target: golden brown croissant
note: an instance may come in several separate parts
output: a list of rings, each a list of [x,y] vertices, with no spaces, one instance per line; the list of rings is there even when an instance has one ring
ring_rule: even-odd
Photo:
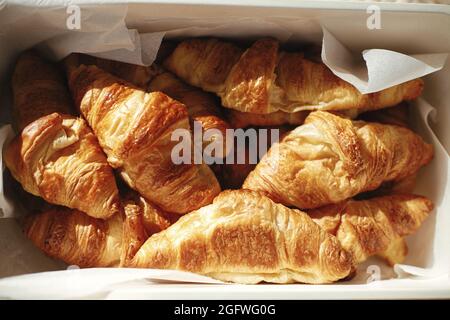
[[[172,149],[180,142],[172,141],[172,134],[177,128],[189,133],[189,122],[186,106],[159,92],[146,93],[94,66],[81,66],[69,72],[69,84],[77,105],[98,138],[101,146],[107,155],[109,163],[119,171],[128,185],[165,211],[182,214],[186,213],[210,203],[221,190],[212,170],[205,164],[175,164],[172,159]]]
[[[142,90],[146,90],[152,78],[161,71],[154,68],[116,61],[96,57],[84,54],[77,53],[73,53],[64,59],[64,63],[66,67],[75,68],[82,64],[87,65],[94,65],[101,69],[137,86]]]
[[[387,124],[401,126],[406,128],[410,128],[409,117],[409,107],[407,103],[402,103],[397,106],[368,112],[359,116],[358,119],[366,121],[377,122],[384,124]],[[385,182],[377,189],[360,194],[356,197],[359,199],[364,199],[376,196],[380,196],[392,194],[405,194],[412,193],[415,187],[417,173],[413,173],[412,175],[398,180]]]
[[[407,252],[406,244],[401,239],[415,232],[430,213],[433,208],[432,202],[425,197],[412,195],[392,195],[361,201],[348,200],[338,204],[331,205],[308,211],[309,216],[326,231],[336,236],[343,248],[352,254],[355,263],[361,263],[370,256],[379,254],[387,258],[390,264],[402,263]]]
[[[133,206],[139,210],[139,214],[142,218],[142,225],[146,233],[151,235],[165,229],[178,220],[180,216],[179,215],[163,211],[155,205],[151,203],[137,193],[135,192],[129,192],[126,197],[125,203],[125,207],[129,207]]]
[[[72,116],[55,113],[42,117],[28,125],[4,150],[4,161],[15,179],[21,183],[24,189],[34,195],[39,196],[51,203],[65,206],[83,211],[93,217],[105,219],[117,213],[121,210],[119,195],[112,169],[109,165],[105,155],[101,149],[96,138],[86,123],[83,119]]]
[[[151,92],[159,91],[184,104],[187,108],[190,119],[199,123],[204,131],[211,129],[219,130],[211,136],[210,139],[204,139],[203,144],[204,149],[212,141],[226,136],[226,129],[230,127],[228,123],[223,119],[215,96],[184,83],[173,75],[165,71],[156,64],[146,67],[114,61],[78,54],[71,54],[65,61],[66,66],[70,68],[75,68],[81,64],[90,65],[94,65],[120,78],[133,84],[141,89]],[[218,157],[222,157],[226,156],[226,150],[225,141],[222,142],[223,148],[222,153],[214,156]],[[193,129],[193,122],[191,126]]]
[[[204,131],[211,130],[215,130],[216,132],[211,131],[211,137],[203,140],[203,148],[207,147],[213,140],[221,139],[223,147],[222,153],[214,156],[218,157],[223,157],[227,155],[225,140],[226,134],[226,130],[231,127],[222,117],[220,111],[220,107],[217,102],[216,97],[197,88],[188,85],[184,83],[169,72],[164,72],[154,77],[150,84],[147,91],[160,91],[177,100],[186,105],[190,119],[199,123]]]
[[[223,106],[243,112],[248,112],[264,114],[278,111],[293,112],[304,110],[334,110],[357,109],[361,111],[373,110],[396,105],[402,101],[414,99],[421,94],[423,87],[423,82],[420,78],[374,93],[363,95],[353,86],[337,77],[322,63],[316,63],[307,59],[300,53],[289,53],[280,51],[278,41],[271,39],[262,39],[257,41],[248,49],[244,52],[233,44],[215,39],[190,39],[180,43],[174,51],[165,61],[165,67],[190,84],[215,93],[221,98]]]
[[[12,85],[14,101],[14,106],[13,111],[15,123],[20,133],[27,125],[41,117],[56,112],[70,114],[72,109],[70,95],[65,85],[65,81],[57,68],[50,63],[44,60],[33,51],[27,51],[21,54],[15,67],[12,80]]]
[[[90,217],[81,211],[60,207],[54,207],[42,213],[27,216],[25,222],[25,234],[31,239],[34,244],[51,257],[60,259],[69,264],[73,264],[82,267],[109,267],[122,265],[132,258],[149,236],[167,228],[172,222],[167,218],[165,213],[141,197],[135,196],[125,201],[124,208],[125,215],[115,215],[109,219],[103,220]]]
[[[293,130],[278,144],[273,145],[254,170],[249,175],[244,183],[243,188],[262,191],[276,202],[307,209],[342,201],[362,192],[376,189],[385,181],[399,180],[413,174],[422,166],[432,160],[433,148],[410,130],[396,126],[347,120],[327,112],[317,111],[310,114],[303,125]]]
[[[81,267],[110,267],[119,265],[122,252],[123,238],[123,216],[118,214],[107,220],[103,220],[90,217],[81,211],[65,208],[55,207],[54,209],[38,214],[28,216],[25,225],[25,233],[35,245],[51,257],[60,259],[69,264],[77,265]]]
[[[149,238],[128,266],[138,267],[185,270],[210,276],[217,279],[242,283],[256,283],[264,281],[278,283],[300,282],[309,283],[328,283],[347,277],[353,268],[352,262],[347,252],[341,248],[336,238],[325,232],[304,213],[298,210],[288,208],[274,202],[259,193],[248,190],[223,191],[211,204],[182,217],[171,227]]]

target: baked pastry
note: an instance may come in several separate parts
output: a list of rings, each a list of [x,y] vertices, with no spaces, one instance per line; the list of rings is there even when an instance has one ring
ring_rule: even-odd
[[[113,171],[100,147],[96,138],[84,120],[73,116],[54,113],[47,116],[42,117],[28,125],[4,150],[4,160],[13,177],[20,182],[24,189],[31,194],[41,197],[48,202],[84,211],[92,217],[105,219],[121,211],[121,205]]]
[[[45,212],[28,216],[25,222],[25,234],[38,248],[51,257],[62,260],[68,264],[76,265],[82,267],[108,267],[119,266],[122,252],[123,238],[123,215],[115,215],[111,218],[107,220],[96,219],[91,217],[80,211],[61,207],[57,207]]]
[[[38,247],[48,255],[54,258],[60,259],[69,264],[77,265],[81,267],[116,267],[124,264],[135,255],[137,251],[149,236],[167,228],[172,223],[165,213],[141,197],[132,195],[124,201],[124,214],[115,215],[109,219],[103,220],[90,217],[81,211],[60,207],[52,207],[44,212],[27,216],[24,225],[25,234]]]
[[[68,90],[64,83],[64,79],[55,66],[47,62],[30,50],[21,55],[14,70],[13,83],[15,121],[21,132],[4,150],[4,160],[12,175],[26,191],[51,203],[81,210],[96,218],[108,218],[121,210],[118,192],[113,173],[97,140],[84,120],[67,114],[53,113],[55,111],[70,113],[72,108]]]
[[[76,103],[82,113],[98,138],[101,146],[108,157],[108,161],[113,168],[117,169],[128,185],[163,210],[174,213],[183,214],[209,204],[220,191],[219,183],[210,168],[205,164],[192,164],[192,155],[189,163],[175,164],[172,158],[173,149],[179,142],[172,140],[172,135],[177,128],[189,133],[190,126],[187,111],[185,106],[160,92],[146,93],[94,66],[81,65],[77,68],[69,68],[69,85]]]
[[[248,190],[223,191],[211,204],[182,217],[169,228],[149,238],[137,253],[128,266],[135,267],[184,270],[199,273],[221,280],[242,283],[256,283],[264,281],[278,283],[300,282],[309,283],[328,283],[347,277],[353,269],[352,261],[348,253],[342,249],[336,238],[324,231],[303,212],[285,207],[256,192]]]
[[[364,113],[358,117],[358,119],[371,122],[378,122],[383,124],[387,124],[401,126],[410,129],[409,112],[409,107],[407,103],[402,103],[397,106],[368,112]],[[413,173],[412,175],[398,180],[385,182],[380,185],[377,189],[357,195],[357,199],[365,199],[380,196],[394,194],[404,194],[413,193],[416,183],[417,173]]]
[[[404,100],[414,99],[420,95],[424,84],[420,78],[375,93],[363,95],[353,86],[337,77],[322,63],[317,63],[304,58],[303,53],[288,53],[279,50],[279,42],[273,39],[262,39],[255,42],[251,47],[244,51],[231,43],[214,39],[190,39],[181,42],[174,51],[165,61],[164,66],[170,71],[190,84],[217,94],[221,99],[223,106],[243,112],[264,114],[282,111],[293,113],[304,110],[335,110],[357,109],[361,112],[393,106]]]
[[[203,140],[203,147],[206,148],[211,142],[226,136],[226,129],[230,128],[229,124],[224,120],[215,96],[188,85],[183,82],[170,73],[165,71],[156,64],[147,67],[109,60],[103,59],[81,54],[74,53],[67,57],[65,61],[66,66],[73,69],[82,64],[87,65],[94,65],[105,71],[133,84],[143,90],[151,92],[158,91],[162,92],[174,99],[179,101],[187,107],[188,113],[191,120],[191,126],[193,129],[193,122],[198,121],[203,131],[215,129],[219,131],[210,131],[211,137]],[[225,141],[223,141],[221,153],[213,156],[218,157],[222,157],[226,156],[226,150]]]
[[[204,135],[203,144],[203,150],[213,141],[217,141],[222,148],[219,154],[212,154],[215,158],[224,158],[227,154],[226,144],[224,140],[226,136],[226,130],[231,126],[222,117],[216,97],[199,89],[186,84],[168,72],[163,72],[153,78],[148,87],[148,92],[160,91],[177,100],[184,104],[187,108],[188,113],[191,120],[191,127],[195,127],[193,122],[198,122],[201,126],[203,133],[209,132]]]
[[[129,200],[125,201],[124,207],[125,217],[123,220],[122,233],[123,242],[121,247],[120,266],[126,265],[135,255],[140,248],[151,235],[165,229],[171,225],[168,214],[164,212],[138,195],[130,196]]]
[[[397,126],[348,120],[324,111],[317,111],[310,114],[303,125],[293,130],[278,144],[273,145],[244,182],[243,188],[261,191],[275,201],[290,206],[306,209],[314,208],[342,201],[363,192],[376,189],[385,181],[396,181],[412,175],[422,166],[430,162],[433,156],[433,148],[410,130]]]
[[[42,58],[35,51],[26,51],[20,55],[14,70],[12,80],[13,100],[14,98],[13,111],[13,115],[16,128],[21,132],[27,125],[43,116],[56,112],[67,114],[72,113],[72,103],[63,77],[55,66]]]
[[[147,200],[136,192],[130,190],[125,197],[125,202],[124,200],[125,207],[129,207],[130,210],[133,205],[136,209],[135,212],[139,212],[139,214],[142,218],[142,225],[146,233],[150,235],[161,231],[167,228],[178,220],[180,216],[179,215],[163,211],[155,205]]]
[[[362,201],[347,200],[338,204],[331,205],[308,211],[311,218],[327,232],[336,236],[344,249],[351,253],[355,263],[361,263],[371,256],[380,255],[387,259],[389,264],[402,263],[407,253],[407,248],[403,238],[414,233],[428,216],[433,208],[432,202],[425,197],[412,195],[390,195]]]

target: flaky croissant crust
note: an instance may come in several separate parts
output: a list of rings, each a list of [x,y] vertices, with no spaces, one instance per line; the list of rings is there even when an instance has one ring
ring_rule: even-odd
[[[148,239],[128,266],[133,267],[176,269],[204,274],[221,280],[245,283],[255,283],[263,281],[279,283],[299,282],[314,283],[326,283],[338,280],[348,276],[353,266],[349,255],[340,246],[336,238],[326,233],[303,212],[291,209],[275,203],[259,193],[248,190],[223,191],[212,204],[184,216],[172,226]]]
[[[317,207],[342,201],[362,192],[376,189],[385,181],[399,180],[412,175],[422,166],[429,162],[433,155],[433,148],[410,130],[396,126],[347,120],[327,112],[317,111],[310,114],[303,125],[290,132],[280,143],[273,146],[249,175],[244,183],[243,188],[262,191],[277,202],[304,209]]]
[[[309,216],[326,231],[336,236],[345,250],[351,253],[355,262],[360,263],[373,255],[381,255],[388,259],[389,264],[402,263],[407,252],[404,242],[400,242],[400,246],[395,245],[403,238],[414,233],[430,213],[433,208],[432,202],[426,198],[421,196],[401,194],[379,197],[361,201],[348,200],[338,204],[331,205],[308,211]]]
[[[112,169],[106,161],[106,157],[100,147],[96,138],[84,120],[76,117],[55,113],[42,117],[28,125],[4,150],[4,159],[14,178],[20,182],[25,190],[51,203],[81,210],[93,217],[106,219],[119,212],[121,208],[118,191]]]
[[[177,100],[185,105],[191,121],[191,129],[196,121],[201,127],[204,133],[210,131],[208,134],[212,136],[208,139],[204,135],[203,148],[206,148],[211,142],[220,139],[223,141],[223,148],[220,153],[213,156],[218,157],[224,157],[228,154],[225,142],[226,131],[231,126],[224,120],[220,111],[220,106],[215,96],[199,89],[186,84],[169,72],[164,72],[154,77],[149,86],[147,91],[160,91]]]
[[[421,94],[423,87],[423,82],[420,78],[371,94],[363,95],[353,86],[337,77],[322,63],[317,63],[304,58],[303,53],[288,53],[279,50],[279,42],[273,39],[262,39],[255,42],[251,47],[244,51],[233,44],[215,39],[190,39],[181,42],[170,56],[166,59],[164,64],[166,68],[190,84],[215,93],[221,97],[223,106],[240,111],[263,114],[281,111],[292,113],[307,110],[338,110],[355,109],[359,112],[393,106],[404,100],[414,99]]]
[[[148,237],[169,227],[175,219],[138,195],[132,193],[123,200],[124,207],[123,214],[115,215],[105,220],[93,218],[78,210],[53,206],[40,213],[28,215],[25,220],[24,229],[26,236],[47,255],[61,260],[68,264],[72,264],[82,267],[115,267],[122,266],[131,260]]]
[[[81,66],[69,72],[69,84],[77,105],[95,133],[112,166],[120,171],[122,176],[129,186],[166,211],[183,214],[207,204],[220,192],[220,187],[212,171],[204,164],[174,164],[171,155],[173,148],[177,142],[172,140],[172,133],[177,129],[190,130],[186,107],[161,92],[146,93],[94,66]]]
[[[80,267],[113,267],[119,265],[122,252],[123,238],[123,215],[116,215],[107,220],[95,219],[77,210],[56,207],[43,213],[28,216],[25,223],[24,229],[27,236],[34,244],[44,252],[51,257],[60,259],[69,264],[76,265]]]

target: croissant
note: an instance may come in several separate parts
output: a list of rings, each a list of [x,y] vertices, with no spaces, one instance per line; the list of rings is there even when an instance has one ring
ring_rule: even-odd
[[[128,185],[165,211],[181,214],[189,212],[210,203],[221,190],[215,175],[206,164],[175,164],[172,160],[172,151],[177,142],[172,140],[172,134],[177,128],[189,132],[189,122],[186,107],[180,103],[159,92],[146,93],[94,66],[82,65],[69,71],[69,85],[77,105],[98,138],[111,166],[119,171]]]
[[[304,213],[298,210],[288,208],[274,202],[259,193],[247,190],[237,190],[235,191],[225,191],[215,198],[213,203],[183,217],[167,229],[149,238],[127,266],[136,267],[185,270],[202,274],[221,280],[243,283],[273,282],[278,283],[302,282],[307,283],[328,283],[347,277],[353,269],[352,261],[348,253],[340,247],[339,243],[335,237],[325,232]]]
[[[409,107],[407,103],[402,103],[397,106],[368,112],[361,115],[357,118],[365,121],[378,122],[380,123],[401,126],[406,128],[410,128],[409,117]],[[382,183],[381,186],[374,190],[357,195],[357,199],[363,199],[392,194],[405,194],[412,193],[416,184],[417,172],[411,175],[401,179]]]
[[[94,65],[120,78],[133,84],[143,90],[154,91],[160,91],[177,100],[186,105],[190,119],[199,123],[204,131],[211,129],[217,129],[209,139],[204,139],[203,144],[203,149],[213,141],[226,136],[226,129],[230,127],[228,123],[223,119],[215,96],[188,85],[184,83],[173,75],[165,71],[156,64],[146,67],[115,61],[108,60],[80,54],[71,54],[65,61],[66,65],[71,67],[78,66],[82,64],[89,65]],[[226,156],[226,148],[224,140],[222,153],[214,156],[221,157]],[[192,128],[194,123],[191,123]]]
[[[77,265],[81,267],[115,267],[123,265],[135,255],[137,251],[150,235],[165,229],[172,223],[168,218],[165,213],[144,199],[136,196],[125,201],[124,206],[125,215],[119,214],[105,220],[93,218],[77,210],[61,207],[54,207],[41,213],[27,216],[25,220],[24,229],[26,236],[38,247],[49,256],[62,260],[68,264]]]
[[[217,157],[225,157],[227,154],[226,145],[224,139],[226,136],[226,129],[230,129],[230,125],[223,119],[215,96],[188,85],[184,83],[169,72],[164,72],[154,77],[150,83],[147,91],[160,91],[177,100],[186,105],[189,116],[194,122],[198,122],[201,126],[204,132],[210,131],[211,135],[207,140],[205,135],[203,143],[203,149],[207,147],[212,141],[220,139],[223,147],[221,154],[213,155]]]
[[[4,160],[13,177],[19,182],[27,192],[40,197],[51,203],[81,210],[93,217],[105,219],[117,213],[121,210],[119,195],[112,169],[107,162],[106,157],[100,147],[96,138],[86,123],[83,119],[72,116],[55,113],[42,117],[28,125],[4,150]]]
[[[35,245],[50,257],[60,259],[68,264],[75,265],[82,267],[110,267],[119,266],[122,253],[123,237],[123,219],[122,215],[115,215],[111,218],[107,220],[93,218],[80,211],[72,209],[56,207],[48,211],[38,214],[28,216],[25,223],[25,234]]]
[[[181,42],[173,52],[165,61],[164,66],[179,77],[190,84],[215,93],[220,97],[223,106],[243,112],[247,112],[263,114],[272,113],[280,110],[291,113],[306,110],[336,110],[357,109],[361,112],[393,106],[404,100],[414,99],[420,95],[424,84],[420,78],[371,94],[362,94],[353,86],[337,77],[322,63],[317,63],[304,58],[303,53],[288,53],[279,50],[279,42],[273,39],[262,39],[257,41],[249,48],[245,52],[233,44],[215,39],[191,39]]]
[[[331,205],[308,211],[311,218],[327,232],[336,236],[344,249],[351,253],[355,263],[361,263],[370,256],[379,254],[387,258],[390,264],[402,263],[407,252],[406,244],[401,239],[415,232],[430,213],[433,208],[432,202],[425,197],[412,195],[390,195],[362,201],[347,200],[338,204]]]
[[[422,166],[430,162],[433,156],[433,148],[410,130],[396,126],[347,120],[327,112],[317,111],[310,114],[303,125],[293,130],[278,144],[273,145],[244,182],[243,188],[262,191],[276,202],[300,208],[308,209],[339,202],[352,197],[359,193],[376,189],[384,182],[400,180],[413,174]]]
[[[68,91],[64,84],[64,79],[55,66],[41,58],[38,54],[33,51],[26,51],[20,55],[14,70],[12,79],[13,99],[14,97],[13,111],[14,121],[19,132],[21,132],[27,125],[43,116],[56,112],[70,114],[72,110],[71,101]]]
[[[128,192],[125,198],[125,207],[129,209],[134,206],[134,211],[140,213],[136,215],[142,216],[142,221],[141,223],[146,233],[151,235],[167,228],[172,224],[177,221],[180,216],[172,213],[166,212],[162,210],[152,203],[148,201],[137,193],[135,192]]]

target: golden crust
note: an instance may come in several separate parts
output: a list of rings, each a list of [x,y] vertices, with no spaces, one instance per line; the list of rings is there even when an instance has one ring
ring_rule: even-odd
[[[433,147],[427,144],[417,135],[405,128],[395,126],[347,120],[327,112],[317,111],[310,114],[303,125],[290,132],[280,143],[273,146],[249,175],[242,187],[263,192],[275,201],[288,205],[306,209],[319,207],[328,204],[340,202],[362,192],[376,189],[385,181],[399,180],[412,175],[422,166],[430,162],[433,156]]]
[[[209,39],[191,39],[181,42],[172,53],[164,62],[164,67],[188,83],[201,88],[206,91],[213,92],[220,92],[231,69],[238,60],[243,51],[230,43],[211,38]]]
[[[160,92],[146,93],[123,81],[93,66],[86,66],[82,65],[69,74],[69,83],[77,105],[99,139],[100,144],[107,155],[109,163],[115,168],[119,170],[122,176],[129,186],[136,190],[146,198],[166,211],[182,214],[209,204],[220,191],[220,187],[213,173],[206,165],[184,164],[177,165],[172,162],[171,155],[172,149],[178,143],[171,140],[171,134],[176,129],[182,129],[189,130],[189,123],[187,111],[185,106]]]
[[[188,85],[184,83],[169,72],[163,72],[152,80],[148,88],[149,92],[160,91],[177,100],[184,104],[187,108],[189,116],[192,121],[196,121],[200,123],[204,132],[208,130],[218,130],[217,134],[213,134],[210,139],[204,139],[203,148],[206,148],[210,143],[212,141],[226,137],[226,129],[230,129],[230,126],[222,117],[218,103],[215,96]],[[223,140],[223,149],[220,155],[214,155],[218,157],[225,157],[227,154],[225,142]]]
[[[302,54],[294,53],[283,53],[277,67],[277,84],[281,89],[282,94],[277,98],[281,103],[280,109],[287,111],[314,110],[325,110],[329,111],[334,110],[356,109],[360,113],[366,111],[379,109],[396,105],[404,100],[411,100],[417,98],[421,93],[424,85],[423,80],[419,79],[412,80],[375,93],[363,95],[354,87],[336,76],[322,63],[315,63],[304,58]]]
[[[88,216],[84,213],[79,211],[66,208],[54,208],[43,213],[28,216],[25,223],[25,233],[32,242],[49,256],[60,259],[69,264],[76,265],[82,267],[110,267],[119,265],[122,247],[122,231],[123,219],[121,215],[116,215],[110,219],[106,220],[96,219]]]
[[[244,112],[261,113],[268,113],[267,107],[270,102],[271,87],[274,79],[274,72],[276,64],[278,51],[278,41],[271,39],[263,39],[254,43],[240,58],[230,71],[225,81],[225,85],[223,91],[217,92],[222,99],[222,104]]]
[[[77,210],[54,206],[41,213],[27,216],[25,221],[24,230],[27,237],[38,247],[48,255],[61,260],[69,264],[73,264],[82,267],[113,267],[122,266],[133,257],[148,237],[169,227],[173,222],[173,218],[143,198],[136,195],[131,197],[124,202],[124,215],[115,215],[107,220],[103,220],[90,217],[84,213]]]
[[[401,126],[406,128],[410,128],[409,117],[409,105],[405,102],[393,107],[377,110],[364,113],[358,117],[358,119],[371,122]],[[392,194],[403,194],[412,193],[415,187],[417,173],[415,173],[410,176],[397,180],[385,182],[377,189],[358,195],[358,198],[362,199]],[[405,246],[399,242],[398,247]]]
[[[324,64],[306,59],[302,53],[279,52],[279,42],[273,39],[260,39],[245,51],[232,44],[214,39],[195,39],[181,42],[165,61],[165,66],[190,84],[217,94],[228,109],[228,116],[234,127],[262,126],[304,123],[276,144],[249,175],[240,190],[222,192],[213,171],[206,165],[174,165],[171,155],[175,142],[170,138],[175,129],[190,129],[189,119],[201,122],[203,130],[217,129],[223,137],[229,124],[223,120],[215,97],[184,83],[158,66],[143,67],[73,53],[65,62],[73,97],[86,121],[69,115],[71,103],[59,71],[32,52],[23,53],[13,74],[14,112],[18,127],[23,131],[4,151],[5,163],[25,190],[52,203],[69,207],[46,206],[44,212],[26,217],[25,234],[49,256],[83,267],[140,267],[183,270],[203,274],[220,280],[241,283],[274,282],[330,283],[348,277],[354,270],[355,265],[374,255],[382,256],[390,265],[403,262],[408,250],[404,237],[414,233],[433,209],[431,201],[424,197],[402,194],[385,196],[361,201],[349,200],[353,196],[411,191],[418,169],[432,160],[433,148],[408,129],[404,109],[399,107],[372,112],[364,118],[385,124],[346,120],[321,109],[352,118],[363,112],[388,107],[421,95],[424,81],[417,79],[372,94],[362,95],[351,85],[335,76]],[[238,187],[253,165],[215,165],[225,185]],[[121,203],[111,166],[117,169],[127,184],[145,197],[131,191]],[[311,209],[307,213],[283,205]]]
[[[124,207],[125,217],[123,223],[123,229],[122,234],[123,240],[120,259],[120,266],[126,265],[135,255],[140,248],[150,236],[167,228],[177,220],[179,216],[165,212],[136,193],[130,192],[124,202]]]
[[[420,78],[374,93],[363,95],[353,86],[337,77],[322,63],[317,63],[305,58],[302,53],[278,52],[278,41],[271,39],[261,39],[256,42],[242,54],[238,48],[231,44],[214,39],[195,39],[181,42],[170,56],[166,60],[165,67],[190,84],[215,93],[221,97],[223,106],[243,112],[248,112],[264,114],[282,111],[291,113],[306,110],[325,110],[332,111],[354,109],[360,112],[393,106],[404,100],[413,100],[422,93],[424,83]]]
[[[120,211],[120,200],[113,172],[107,161],[106,157],[100,147],[96,138],[84,120],[80,118],[54,113],[40,118],[29,125],[4,149],[4,160],[14,178],[20,182],[25,190],[51,203],[65,206],[83,211],[93,217],[106,219]]]
[[[405,238],[399,238],[392,240],[387,249],[380,253],[378,253],[378,256],[382,258],[386,261],[388,265],[393,266],[396,264],[400,264],[403,263],[408,253],[408,247]]]
[[[136,207],[139,211],[139,213],[142,217],[142,224],[147,234],[152,234],[157,233],[167,228],[172,224],[177,221],[180,216],[175,214],[164,211],[135,192],[130,191],[126,198],[125,207],[127,207],[127,205]]]
[[[57,68],[40,57],[34,51],[26,51],[20,55],[14,70],[12,80],[12,85],[14,101],[14,119],[19,132],[23,130],[27,125],[43,116],[56,112],[68,114],[71,113],[71,100],[67,89],[64,84],[64,79]]]
[[[433,209],[433,203],[425,197],[412,195],[391,195],[362,201],[349,200],[335,205],[331,205],[308,211],[311,218],[327,232],[336,236],[345,250],[352,254],[355,263],[361,263],[369,257],[375,255],[382,255],[391,264],[402,263],[407,253],[406,243],[402,239],[406,236],[413,234],[420,226]]]
[[[182,217],[179,221],[164,231],[154,235],[146,241],[128,266],[135,267],[174,269],[196,272],[227,281],[246,283],[255,283],[263,281],[279,283],[299,282],[312,283],[329,283],[349,276],[353,266],[349,255],[340,246],[336,238],[326,233],[303,212],[285,207],[272,201],[259,193],[248,190],[223,191],[212,204]]]

